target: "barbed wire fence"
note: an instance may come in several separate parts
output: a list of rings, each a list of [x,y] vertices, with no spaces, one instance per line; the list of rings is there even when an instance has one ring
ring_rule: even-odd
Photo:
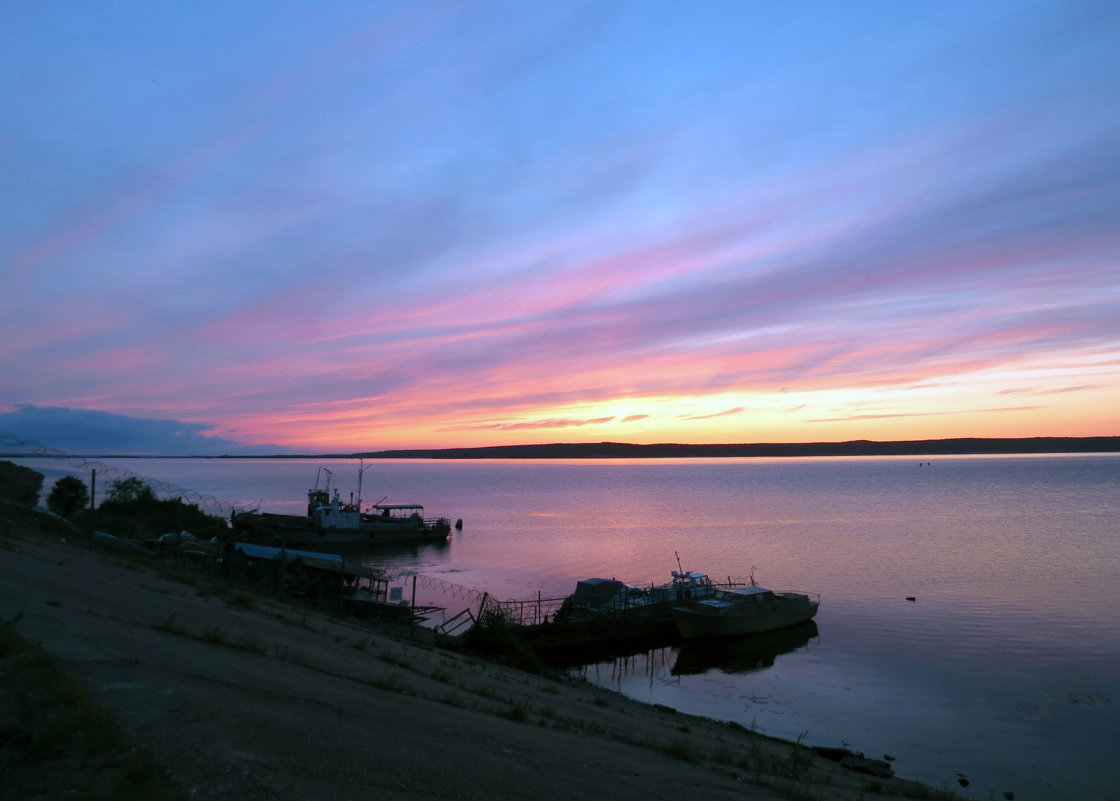
[[[130,470],[104,463],[97,459],[67,452],[32,440],[26,440],[6,432],[0,432],[0,449],[12,456],[20,456],[52,459],[67,465],[71,472],[89,474],[96,470],[97,477],[108,482],[106,486],[116,481],[134,478],[149,486],[158,498],[168,500],[177,498],[188,504],[197,506],[203,512],[228,519],[235,510],[235,504],[161,480],[152,478]]]
[[[5,432],[0,432],[0,451],[10,456],[42,458],[56,460],[74,474],[89,474],[96,470],[98,479],[111,483],[118,480],[139,479],[161,499],[179,499],[186,503],[198,506],[204,512],[228,519],[239,506],[233,502],[226,501],[130,470],[105,463],[96,458],[71,453]],[[386,571],[386,578],[394,582],[415,577],[418,586],[449,601],[461,601],[481,614],[488,613],[499,615],[513,623],[528,625],[541,622],[547,616],[554,615],[565,598],[541,598],[500,600],[487,592],[461,585],[428,575],[406,571]]]
[[[511,624],[530,625],[543,622],[546,617],[555,615],[566,598],[542,598],[539,593],[536,598],[501,600],[488,592],[458,584],[436,577],[410,571],[388,572],[385,578],[397,582],[416,578],[416,586],[434,599],[438,598],[446,619],[459,616],[450,614],[454,610],[463,615],[463,609],[470,611],[475,618],[488,614],[499,616]]]

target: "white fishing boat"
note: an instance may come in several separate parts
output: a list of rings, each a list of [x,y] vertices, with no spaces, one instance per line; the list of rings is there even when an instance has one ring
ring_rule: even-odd
[[[261,543],[303,547],[330,545],[435,542],[446,542],[451,532],[451,522],[446,518],[427,518],[420,504],[375,504],[363,512],[361,493],[361,475],[364,469],[359,470],[358,497],[343,501],[337,488],[331,493],[329,484],[331,472],[321,468],[328,476],[326,488],[316,486],[308,491],[307,515],[293,515],[251,511],[235,512],[230,520],[238,539]]]
[[[794,626],[812,619],[819,608],[820,598],[816,593],[776,592],[760,586],[750,586],[716,590],[712,596],[687,605],[672,607],[672,615],[680,634],[686,639],[730,636],[763,633]]]

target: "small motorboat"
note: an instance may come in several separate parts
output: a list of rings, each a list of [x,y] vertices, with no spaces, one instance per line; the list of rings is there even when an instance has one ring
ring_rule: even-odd
[[[816,593],[775,592],[759,585],[716,590],[712,596],[687,605],[672,607],[672,614],[681,636],[688,639],[756,634],[794,626],[812,619],[819,608],[820,598]]]

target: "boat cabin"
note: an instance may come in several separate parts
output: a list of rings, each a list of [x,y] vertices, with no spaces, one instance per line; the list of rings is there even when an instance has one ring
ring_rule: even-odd
[[[353,504],[342,505],[337,488],[329,505],[321,505],[314,507],[311,511],[312,524],[322,529],[338,529],[357,530],[360,525],[361,517],[359,507]]]
[[[684,572],[672,571],[673,582],[672,587],[676,594],[676,600],[691,600],[710,597],[715,593],[715,588],[710,579],[706,574],[694,572]]]
[[[416,504],[374,504],[370,509],[370,515],[388,519],[399,522],[413,520],[422,520],[424,506]]]
[[[713,597],[700,601],[703,605],[717,609],[749,607],[755,603],[762,603],[776,600],[775,593],[765,587],[753,586],[735,587],[716,591]]]

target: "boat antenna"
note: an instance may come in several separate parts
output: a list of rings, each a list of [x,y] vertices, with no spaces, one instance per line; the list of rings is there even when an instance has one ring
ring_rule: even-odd
[[[358,490],[358,497],[357,501],[359,510],[361,505],[362,497],[362,477],[365,469],[364,464],[364,458],[360,460]]]
[[[680,560],[678,551],[674,551],[674,555],[678,564],[678,572],[684,573]]]

